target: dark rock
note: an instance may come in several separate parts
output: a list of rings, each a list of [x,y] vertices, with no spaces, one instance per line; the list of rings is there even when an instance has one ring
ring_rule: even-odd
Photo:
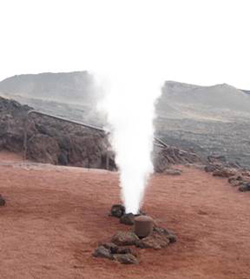
[[[118,248],[121,248],[119,247],[115,244],[111,242],[108,243],[104,243],[102,246],[109,250],[111,254],[113,254],[117,253]]]
[[[245,183],[239,187],[239,191],[243,192],[250,191],[250,183]]]
[[[169,238],[164,235],[158,233],[154,231],[152,234],[142,239],[137,243],[137,247],[142,248],[150,248],[157,249],[157,250],[165,247],[169,245],[170,241]]]
[[[211,164],[210,164],[206,166],[205,165],[204,170],[207,172],[213,172],[219,168],[219,166]]]
[[[244,182],[237,180],[230,180],[230,184],[235,187],[238,186],[239,186]]]
[[[118,247],[116,251],[116,254],[133,254],[131,248],[127,247]]]
[[[134,250],[130,247],[124,246],[126,247],[122,246],[118,246],[115,244],[111,242],[107,243],[104,243],[100,245],[109,250],[111,254],[134,254],[132,255],[137,256],[137,254],[135,250]]]
[[[223,169],[218,169],[213,172],[213,176],[215,176],[227,178],[231,177],[236,175],[238,171],[236,169],[226,168],[221,168]]]
[[[154,169],[156,173],[163,173],[173,165],[176,164],[201,163],[201,160],[195,153],[182,150],[179,149],[175,147],[164,144],[165,145],[160,147],[156,145],[154,147],[153,157]]]
[[[129,253],[127,254],[115,254],[114,257],[115,260],[123,264],[138,264],[138,259],[133,255]]]
[[[108,249],[103,246],[99,246],[98,249],[97,247],[93,254],[94,257],[106,258],[112,260],[114,258],[109,249]]]
[[[233,181],[243,181],[243,177],[241,175],[237,175],[237,176],[230,177],[228,178],[228,182],[231,183]]]
[[[154,232],[158,232],[157,233],[166,237],[169,239],[170,243],[173,243],[177,241],[177,236],[172,232],[163,228],[158,227],[154,227]]]
[[[248,177],[250,177],[250,171],[246,170],[244,170],[243,172],[242,170],[242,175]]]
[[[116,204],[112,206],[111,211],[111,216],[113,216],[119,218],[123,216],[125,212],[125,207],[123,205],[119,204]]]
[[[166,247],[171,243],[173,243],[177,241],[177,239],[176,235],[172,232],[163,228],[158,227],[154,227],[153,232],[148,236],[142,239],[138,242],[137,243],[137,247],[142,248],[147,248],[160,249]]]
[[[0,195],[0,206],[4,206],[6,203],[5,199],[1,196],[3,195]]]
[[[134,218],[135,218],[134,214],[130,213],[126,214],[125,213],[122,217],[121,215],[120,222],[121,223],[128,225],[133,225],[134,223]]]
[[[112,238],[112,242],[119,246],[134,245],[136,245],[139,240],[139,239],[135,233],[131,232],[126,232],[118,231]]]

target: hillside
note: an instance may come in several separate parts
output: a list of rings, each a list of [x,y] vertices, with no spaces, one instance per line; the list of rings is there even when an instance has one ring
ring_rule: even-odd
[[[163,87],[161,96],[156,105],[156,113],[157,117],[155,121],[156,130],[156,134],[165,141],[182,149],[198,152],[200,156],[205,158],[209,155],[213,154],[226,156],[229,161],[238,163],[246,167],[250,167],[250,95],[247,90],[240,90],[232,86],[226,84],[222,84],[211,86],[203,86],[193,85],[171,81],[166,81]],[[0,83],[0,94],[13,98],[36,109],[47,113],[65,117],[73,120],[86,122],[93,125],[102,126],[104,122],[100,114],[97,113],[96,108],[98,97],[98,92],[93,91],[93,78],[86,72],[74,72],[70,73],[47,73],[35,75],[22,75],[8,78]],[[138,114],[141,110],[138,106]]]
[[[213,154],[225,156],[230,161],[249,168],[250,164],[250,96],[243,91],[226,84],[205,87],[201,86],[185,84],[171,81],[167,81],[163,87],[162,94],[157,103],[157,118],[155,122],[157,132],[159,136],[170,144],[186,149],[192,150],[205,157]]]
[[[18,75],[8,78],[0,82],[0,92],[10,96],[18,95],[25,98],[44,99],[46,100],[77,104],[80,101],[87,104],[91,103],[94,99],[93,93],[91,89],[92,83],[92,77],[88,72],[84,71],[82,72],[60,73],[49,73]]]
[[[10,77],[0,82],[0,96],[14,99],[22,104],[26,104],[36,109],[47,113],[65,117],[78,121],[86,121],[93,124],[97,123],[98,119],[95,108],[98,93],[93,88],[93,78],[86,70],[81,72],[57,73],[27,74]]]
[[[182,118],[206,120],[216,120],[228,122],[228,121],[243,118],[250,119],[250,96],[241,90],[226,84],[222,84],[211,86],[200,86],[181,83],[171,81],[167,81],[163,87],[162,94],[158,101],[157,109],[159,116],[170,118]],[[172,109],[169,111],[169,106]]]

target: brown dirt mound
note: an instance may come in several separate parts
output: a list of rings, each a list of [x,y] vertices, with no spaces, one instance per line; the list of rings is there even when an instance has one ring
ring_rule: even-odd
[[[120,223],[118,219],[108,216],[112,204],[119,203],[118,174],[100,170],[93,170],[45,165],[19,164],[0,164],[0,192],[6,200],[6,206],[2,207],[0,211],[1,252],[0,256],[1,278],[16,279],[24,279],[35,278],[43,279],[76,278],[109,278],[135,278],[208,279],[250,279],[250,249],[249,234],[250,228],[249,193],[240,193],[233,187],[229,187],[227,180],[215,177],[200,170],[189,168],[182,168],[183,172],[182,176],[173,176],[155,175],[151,180],[146,195],[144,208],[160,225],[176,232],[179,240],[161,251],[139,249],[138,256],[140,261],[139,265],[126,266],[108,260],[93,258],[92,253],[100,241],[108,241],[114,232],[130,230],[131,228]]]

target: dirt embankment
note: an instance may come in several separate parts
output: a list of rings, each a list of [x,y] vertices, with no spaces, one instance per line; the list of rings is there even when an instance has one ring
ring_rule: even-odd
[[[6,198],[6,206],[0,208],[0,229],[1,235],[0,254],[1,278],[16,279],[24,279],[35,278],[43,279],[76,278],[108,278],[135,278],[206,279],[250,279],[250,249],[249,234],[250,228],[249,193],[240,193],[225,180],[196,169],[184,168],[181,176],[154,175],[146,192],[144,210],[156,220],[159,224],[176,232],[178,237],[178,242],[162,250],[139,250],[139,256],[140,264],[128,267],[108,260],[92,258],[92,253],[99,241],[108,240],[116,231],[130,229],[125,225],[121,224],[114,218],[108,216],[111,204],[119,202],[119,183],[117,173],[100,170],[93,170],[27,163],[20,161],[11,162],[14,158],[5,154],[5,160],[0,156],[1,161],[0,170],[0,193]]]

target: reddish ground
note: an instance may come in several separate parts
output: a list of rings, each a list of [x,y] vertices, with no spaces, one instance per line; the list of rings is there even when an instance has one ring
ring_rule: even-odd
[[[0,278],[12,279],[47,278],[45,279],[72,278],[132,278],[205,279],[250,279],[250,193],[241,193],[229,185],[226,180],[212,177],[205,172],[195,169],[185,168],[183,175],[176,177],[158,175],[153,177],[147,190],[144,209],[162,225],[176,232],[178,236],[178,242],[161,251],[147,250],[139,250],[140,265],[126,266],[108,260],[92,258],[91,254],[99,242],[107,239],[118,230],[127,230],[127,226],[119,224],[117,219],[108,216],[111,205],[119,200],[118,174],[105,171],[86,170],[78,168],[57,167],[46,165],[25,164],[17,157],[5,153],[0,155],[0,192],[6,199],[8,205],[0,208],[0,231],[1,235],[0,250]]]

